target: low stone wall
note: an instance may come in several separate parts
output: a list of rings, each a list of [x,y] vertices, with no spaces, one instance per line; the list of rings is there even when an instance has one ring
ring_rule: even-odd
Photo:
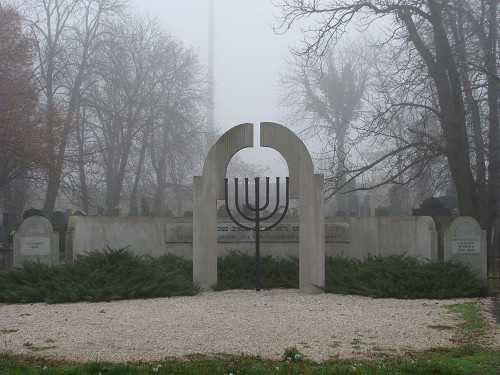
[[[128,246],[137,254],[146,254],[156,257],[169,252],[192,260],[193,223],[191,218],[102,217],[74,216],[69,221],[67,236],[67,257],[70,262],[77,255],[95,249],[102,249],[108,246],[115,249]],[[400,254],[405,253],[425,259],[437,259],[437,233],[432,219],[428,217],[360,217],[356,218],[325,218],[325,240],[327,256],[343,255],[360,259],[370,253],[378,255]],[[261,232],[261,254],[285,257],[299,255],[299,228],[297,219],[287,218],[279,226],[268,232]],[[232,249],[253,254],[255,250],[254,233],[241,230],[226,217],[219,217],[217,225],[218,241],[217,245],[218,257]]]

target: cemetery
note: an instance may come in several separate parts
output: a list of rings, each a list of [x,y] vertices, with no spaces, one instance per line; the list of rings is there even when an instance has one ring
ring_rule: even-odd
[[[238,178],[232,185],[236,194],[228,195],[228,182],[225,175],[228,163],[237,151],[253,145],[253,124],[243,124],[233,128],[220,137],[207,155],[202,176],[194,176],[194,215],[180,218],[172,217],[123,217],[91,216],[78,212],[68,218],[64,241],[64,254],[59,254],[59,235],[37,209],[28,210],[19,230],[14,235],[13,265],[18,266],[26,259],[54,266],[60,261],[71,262],[93,250],[126,248],[138,256],[160,257],[169,254],[191,261],[193,265],[193,282],[205,290],[217,283],[217,259],[235,251],[255,257],[258,267],[260,255],[286,259],[295,257],[299,259],[299,290],[308,293],[321,292],[317,287],[325,284],[325,257],[363,260],[369,256],[411,256],[422,262],[453,259],[468,265],[483,279],[487,278],[487,249],[486,234],[473,218],[457,217],[443,234],[443,250],[440,256],[438,234],[434,220],[428,216],[378,216],[362,215],[325,217],[322,175],[315,174],[309,152],[300,139],[289,129],[275,123],[261,123],[261,146],[274,148],[284,156],[289,167],[290,183],[288,177],[280,195],[279,178],[276,184],[276,202],[270,203],[271,213],[265,210],[269,204],[269,178],[265,182],[264,207],[257,201],[261,190],[255,178],[254,206],[249,201],[249,180],[245,179],[241,206],[252,214],[245,214],[238,203]],[[293,215],[287,212],[291,198],[300,202]],[[64,226],[65,214],[59,213],[56,221]],[[426,203],[419,209],[426,213],[430,204]],[[217,202],[224,201],[223,210],[217,209]],[[262,224],[255,220],[262,214]],[[252,219],[256,224],[248,224]]]
[[[500,374],[500,127],[499,0],[367,0],[216,0],[196,1],[162,0],[1,0],[0,15],[0,374],[148,374],[416,374]]]
[[[245,180],[241,195],[237,178],[231,186],[236,190],[230,201],[225,173],[228,162],[237,150],[253,145],[252,124],[243,124],[224,134],[209,152],[202,175],[194,178],[194,215],[180,218],[152,217],[110,217],[81,214],[69,216],[63,250],[60,254],[59,234],[47,219],[40,215],[28,216],[14,235],[14,269],[0,276],[0,302],[21,302],[25,304],[3,305],[0,313],[5,314],[0,331],[10,335],[9,347],[18,352],[41,351],[60,360],[87,361],[89,353],[95,361],[124,362],[131,356],[146,362],[201,353],[245,354],[276,360],[282,356],[284,363],[273,368],[288,368],[295,363],[327,363],[333,355],[361,359],[373,350],[382,353],[417,351],[436,346],[456,348],[445,331],[433,327],[448,327],[456,332],[455,323],[446,312],[469,304],[467,297],[488,297],[486,235],[472,217],[456,217],[444,233],[443,254],[439,255],[438,233],[433,218],[426,216],[400,216],[340,215],[325,217],[322,175],[315,174],[308,151],[294,133],[278,124],[262,123],[261,142],[282,152],[288,161],[290,178],[283,184],[276,180],[276,201],[271,203],[268,178],[262,187],[257,177],[250,186],[255,192],[249,196],[249,181]],[[37,317],[24,334],[44,323],[45,340],[32,337],[28,344],[17,331],[25,316]],[[291,198],[300,201],[293,215],[287,214]],[[92,348],[81,344],[83,332],[92,338]],[[241,339],[249,332],[256,332],[251,344]],[[53,316],[53,325],[46,325],[44,316]],[[289,327],[296,327],[296,335],[291,339]],[[217,204],[223,197],[224,209],[218,210]],[[352,325],[352,321],[362,322],[362,329]],[[119,327],[133,327],[124,334]],[[429,306],[424,298],[436,299]],[[406,302],[394,304],[395,298]],[[476,320],[480,311],[475,306]],[[123,348],[110,351],[107,347]],[[139,343],[131,348],[129,342]]]
[[[194,178],[194,212],[192,217],[118,217],[92,216],[77,213],[69,218],[65,235],[65,253],[61,255],[61,260],[71,262],[91,250],[128,248],[136,254],[157,257],[167,254],[178,256],[193,262],[193,281],[205,290],[217,282],[217,259],[234,250],[254,256],[258,259],[260,255],[285,258],[298,257],[300,261],[300,289],[305,292],[319,292],[314,285],[324,285],[325,257],[343,257],[361,260],[367,256],[409,255],[424,261],[439,260],[438,234],[434,220],[428,216],[373,216],[365,215],[325,217],[323,198],[322,175],[315,175],[309,152],[299,138],[287,128],[275,123],[261,123],[261,145],[279,150],[289,164],[290,186],[286,183],[285,201],[279,199],[280,183],[276,184],[278,199],[269,206],[274,208],[263,228],[246,227],[237,221],[247,222],[258,214],[244,217],[241,208],[228,200],[228,180],[224,181],[227,166],[233,155],[239,150],[253,145],[253,124],[242,124],[226,132],[215,144],[207,155],[202,175]],[[444,232],[444,252],[440,259],[455,259],[470,265],[483,278],[487,278],[487,257],[485,233],[472,218],[459,217],[453,221],[449,231]],[[46,264],[57,264],[58,237],[44,217],[34,216],[26,220],[14,238],[14,265],[19,265],[22,259],[37,259]],[[249,202],[249,183],[247,178],[244,185],[242,200],[247,209],[254,207]],[[292,215],[287,215],[288,201],[297,198],[301,205]],[[269,205],[269,179],[263,199]],[[224,210],[217,210],[217,201],[225,200]],[[238,192],[238,180],[232,186]],[[270,212],[260,209],[264,217]],[[259,255],[255,253],[257,238]],[[254,196],[262,190],[257,187]]]

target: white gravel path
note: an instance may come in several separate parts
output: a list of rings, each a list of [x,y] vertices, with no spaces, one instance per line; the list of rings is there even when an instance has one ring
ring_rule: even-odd
[[[79,362],[98,361],[122,362],[129,361],[154,361],[196,353],[212,354],[217,353],[258,355],[268,358],[280,358],[286,348],[296,347],[309,358],[320,361],[335,358],[359,357],[382,352],[389,353],[438,347],[452,347],[455,329],[439,329],[435,326],[455,326],[461,323],[441,306],[475,300],[416,300],[372,299],[367,297],[326,294],[303,294],[296,290],[268,290],[259,292],[234,290],[222,292],[208,292],[192,297],[183,297],[120,301],[107,303],[42,304],[0,304],[0,352],[26,354]]]

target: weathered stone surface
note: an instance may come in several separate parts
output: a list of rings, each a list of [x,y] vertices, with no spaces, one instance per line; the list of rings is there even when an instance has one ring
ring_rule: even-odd
[[[471,217],[464,216],[456,218],[451,224],[449,230],[444,232],[444,260],[457,259],[464,263],[469,264],[472,268],[476,270],[481,277],[487,278],[487,236],[485,231],[481,229],[477,221]]]
[[[13,263],[15,267],[19,266],[23,260],[38,261],[50,265],[56,265],[59,261],[59,239],[58,232],[53,231],[51,223],[45,218],[41,216],[31,216],[24,220],[21,224],[19,231],[14,234],[14,244]]]
[[[323,175],[315,174],[310,154],[301,140],[289,129],[279,124],[266,122],[261,124],[260,143],[262,147],[270,147],[281,153],[287,162],[290,178],[290,199],[300,199],[299,256],[299,278],[300,290],[304,292],[321,292],[315,285],[323,285],[325,272],[325,237]],[[203,170],[203,175],[194,177],[193,255],[193,280],[206,290],[216,283],[217,273],[217,220],[216,199],[224,199],[224,181],[228,163],[235,153],[244,148],[253,146],[253,124],[241,124],[224,133],[208,153]]]
[[[232,243],[251,242],[255,241],[255,231],[247,231],[239,227],[235,223],[219,222],[217,225],[217,243],[225,242]],[[299,223],[280,224],[269,231],[261,232],[261,243],[272,242],[282,243],[299,242]],[[189,223],[176,224],[172,223],[166,223],[165,243],[173,243],[184,242],[191,243],[193,240],[193,225]],[[325,226],[325,242],[332,242],[349,243],[351,238],[350,227],[348,223],[327,223]]]

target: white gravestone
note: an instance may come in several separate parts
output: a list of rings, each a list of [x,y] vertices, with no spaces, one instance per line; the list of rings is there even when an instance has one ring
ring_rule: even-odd
[[[465,216],[456,218],[451,224],[449,230],[444,232],[444,260],[456,259],[471,266],[476,271],[480,277],[487,278],[487,242],[486,231],[482,230],[476,220],[471,217]]]
[[[53,232],[51,223],[46,218],[39,216],[32,216],[23,221],[18,232],[14,233],[14,251],[13,258],[14,267],[19,266],[23,260],[38,261],[50,265],[54,265],[58,263],[59,259],[59,237],[58,232]]]

